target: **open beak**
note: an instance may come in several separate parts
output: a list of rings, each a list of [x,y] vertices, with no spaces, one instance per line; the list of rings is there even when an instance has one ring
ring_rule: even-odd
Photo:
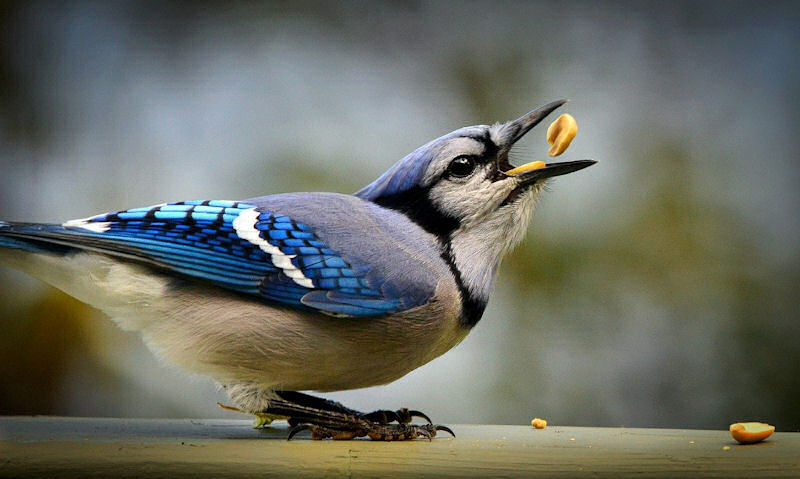
[[[580,170],[597,163],[597,161],[589,159],[584,160],[570,161],[566,162],[550,163],[535,169],[531,169],[512,176],[517,176],[521,181],[520,186],[531,184],[539,180],[545,179],[570,173]],[[543,163],[541,162],[532,162],[535,163]],[[522,167],[516,168],[521,169]]]
[[[520,186],[528,185],[543,179],[562,175],[574,172],[595,164],[595,160],[583,160],[553,163],[546,163],[538,160],[515,168],[507,162],[508,153],[514,144],[552,112],[566,103],[567,99],[561,99],[547,104],[531,111],[519,118],[503,125],[503,130],[505,141],[498,156],[500,161],[501,171],[508,176],[514,176],[520,179]]]
[[[504,143],[505,151],[510,150],[511,146],[515,143],[546,117],[555,110],[568,102],[565,98],[544,105],[529,112],[517,119],[510,121],[503,125],[503,135],[506,139]]]

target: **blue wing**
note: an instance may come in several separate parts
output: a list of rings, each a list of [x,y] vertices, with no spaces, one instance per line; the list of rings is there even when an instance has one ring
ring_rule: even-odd
[[[413,308],[427,301],[427,297],[402,293],[387,281],[370,273],[369,265],[353,265],[319,239],[311,226],[244,202],[224,201],[189,201],[115,212],[68,222],[63,225],[16,224],[0,223],[0,246],[19,247],[24,244],[34,251],[45,247],[86,249],[145,263],[196,279],[208,281],[221,287],[299,308],[313,309],[330,315],[359,317],[381,315]]]

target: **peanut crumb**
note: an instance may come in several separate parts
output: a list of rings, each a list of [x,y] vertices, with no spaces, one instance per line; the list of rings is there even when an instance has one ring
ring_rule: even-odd
[[[531,422],[531,426],[537,429],[545,429],[547,426],[547,421],[544,419],[538,418],[534,418]]]

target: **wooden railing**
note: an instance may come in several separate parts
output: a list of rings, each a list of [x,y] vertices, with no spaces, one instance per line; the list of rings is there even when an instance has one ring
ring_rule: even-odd
[[[0,477],[243,477],[247,476],[270,477],[418,477],[428,475],[442,477],[625,477],[800,477],[800,433],[777,432],[765,442],[746,446],[735,443],[727,431],[566,427],[550,426],[540,431],[527,426],[452,425],[457,439],[444,434],[434,439],[389,443],[366,440],[340,441],[311,441],[306,432],[287,443],[285,424],[254,431],[247,420],[144,420],[47,417],[0,417]]]

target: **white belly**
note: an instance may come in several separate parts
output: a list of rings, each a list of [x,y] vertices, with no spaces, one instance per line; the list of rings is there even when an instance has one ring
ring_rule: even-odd
[[[102,255],[83,253],[66,258],[13,251],[0,259],[48,282],[71,295],[105,312],[125,330],[140,331],[146,343],[159,357],[190,372],[210,376],[228,387],[234,401],[247,410],[262,410],[270,390],[310,390],[327,391],[360,388],[391,382],[449,350],[464,338],[468,330],[458,325],[459,298],[455,284],[440,284],[433,303],[396,315],[372,318],[338,318],[285,307],[275,307],[208,285],[156,275],[144,267],[118,262]]]

